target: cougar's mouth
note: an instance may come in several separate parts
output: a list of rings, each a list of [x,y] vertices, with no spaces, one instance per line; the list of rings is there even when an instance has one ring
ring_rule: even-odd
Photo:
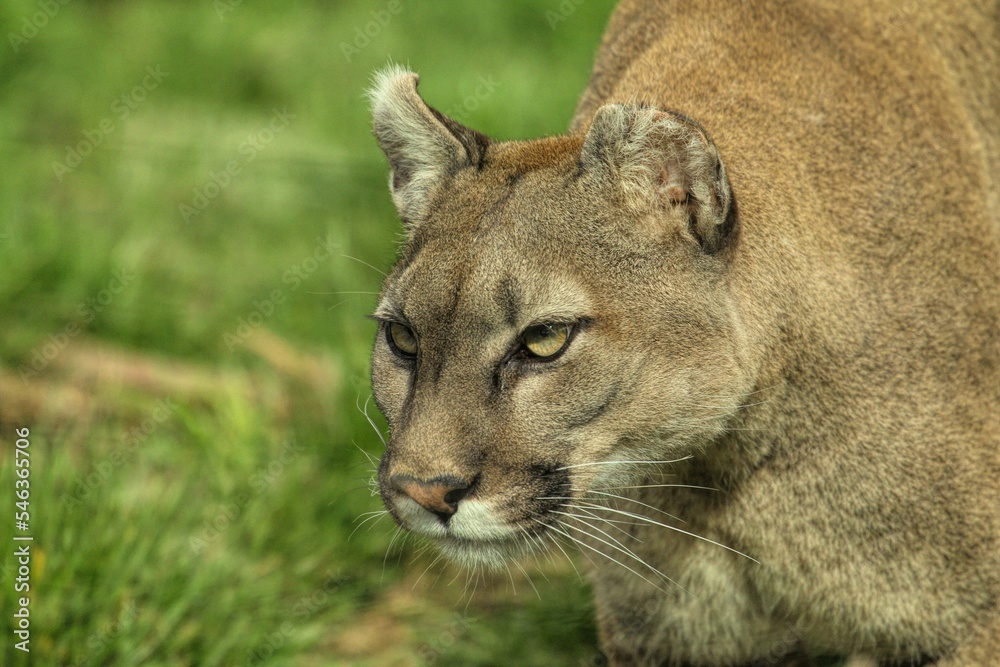
[[[486,500],[467,499],[460,503],[457,511],[445,521],[427,512],[408,499],[396,500],[395,510],[401,526],[413,533],[431,539],[446,557],[464,566],[485,566],[497,569],[510,561],[531,553],[540,551],[543,545],[542,538],[545,528],[534,516],[547,514],[531,509],[525,516],[506,518],[495,504]]]
[[[458,511],[444,522],[405,499],[397,502],[395,509],[400,524],[408,531],[430,539],[444,556],[462,566],[472,568],[486,567],[490,569],[501,569],[511,561],[536,553],[540,553],[552,547],[552,537],[547,534],[556,517],[551,512],[559,507],[560,501],[535,501],[523,510],[523,516],[507,517],[490,501],[468,499],[459,504]]]
[[[556,513],[570,498],[570,481],[564,465],[550,464],[531,467],[519,481],[509,485],[501,483],[502,475],[494,475],[492,484],[480,485],[480,476],[474,476],[474,482],[459,485],[458,480],[443,476],[429,480],[418,480],[405,475],[383,475],[380,489],[387,509],[400,526],[412,533],[430,539],[448,559],[465,566],[499,568],[523,556],[544,551],[551,547],[554,539],[549,530],[560,521]]]

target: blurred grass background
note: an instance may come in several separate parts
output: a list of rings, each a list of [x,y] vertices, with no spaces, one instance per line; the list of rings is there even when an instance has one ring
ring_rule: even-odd
[[[561,0],[442,3],[425,0],[247,3],[236,0],[152,2],[4,0],[0,3],[0,444],[0,545],[0,663],[7,665],[601,665],[586,587],[565,561],[542,562],[528,581],[518,572],[464,590],[468,579],[410,541],[394,543],[389,518],[354,529],[380,502],[366,486],[382,444],[359,409],[369,398],[368,357],[375,326],[368,320],[382,276],[392,263],[400,229],[386,189],[386,166],[371,135],[364,92],[372,71],[392,59],[422,74],[421,92],[432,105],[499,139],[527,138],[564,131],[585,81],[612,3]],[[31,432],[31,655],[13,649],[14,428]]]

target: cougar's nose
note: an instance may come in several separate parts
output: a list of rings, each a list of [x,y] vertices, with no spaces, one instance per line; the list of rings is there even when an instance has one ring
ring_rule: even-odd
[[[404,474],[391,475],[390,481],[394,488],[412,499],[427,510],[435,514],[445,521],[457,511],[459,502],[471,491],[472,486],[471,482],[452,476],[442,476],[427,480],[418,479]]]

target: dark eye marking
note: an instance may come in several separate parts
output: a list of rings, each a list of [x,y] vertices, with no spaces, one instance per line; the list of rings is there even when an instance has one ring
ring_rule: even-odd
[[[506,322],[510,327],[514,327],[518,320],[518,316],[522,306],[522,300],[519,287],[515,279],[510,277],[505,277],[500,282],[497,289],[496,300],[502,311]]]

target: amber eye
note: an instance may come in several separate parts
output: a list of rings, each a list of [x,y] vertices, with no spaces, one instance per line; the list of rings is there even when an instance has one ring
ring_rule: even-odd
[[[541,324],[527,328],[522,335],[523,346],[532,356],[544,359],[553,357],[563,351],[567,345],[572,331],[572,325],[561,323],[557,324]]]
[[[412,357],[416,355],[418,347],[416,338],[411,330],[407,327],[396,322],[390,322],[386,328],[386,337],[391,349],[399,355],[405,357]]]

